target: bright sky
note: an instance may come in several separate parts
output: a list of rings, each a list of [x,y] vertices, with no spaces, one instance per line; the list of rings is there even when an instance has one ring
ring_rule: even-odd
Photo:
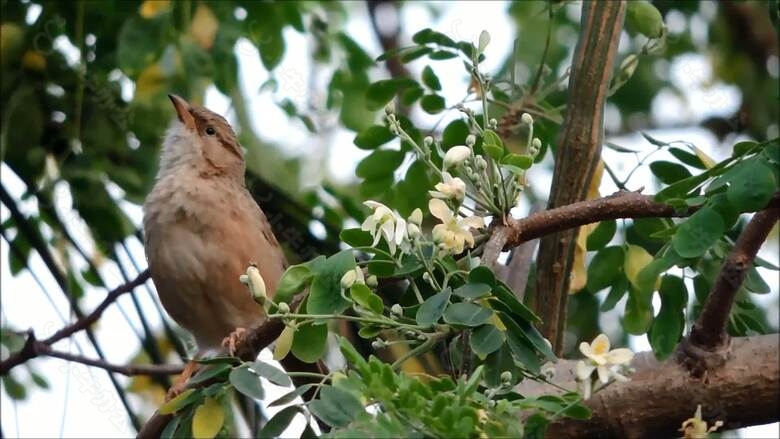
[[[27,400],[14,402],[2,392],[2,431],[9,437],[125,437],[134,435],[125,418],[123,409],[104,371],[53,359],[38,359],[29,363],[50,382],[50,390],[42,390],[30,385]],[[257,96],[255,92],[267,77],[254,48],[244,41],[235,48],[241,60],[241,86],[250,99],[252,114],[263,115],[254,120],[254,128],[266,138],[283,147],[286,153],[310,157],[302,175],[318,175],[320,157],[328,159],[327,172],[340,181],[354,180],[354,165],[367,153],[352,146],[353,133],[339,129],[333,134],[329,147],[314,141],[299,122],[292,121],[265,95]],[[64,325],[58,310],[67,310],[67,303],[37,254],[31,257],[31,265],[50,297],[44,296],[28,270],[12,278],[8,267],[6,242],[2,240],[0,262],[2,313],[3,324],[19,329],[30,328],[41,338]],[[406,30],[431,27],[455,38],[475,41],[482,29],[488,29],[492,36],[485,65],[488,72],[495,68],[510,47],[514,26],[505,15],[505,2],[463,2],[437,3],[446,12],[436,20],[423,4],[414,2],[405,5],[403,19]],[[738,90],[718,83],[706,90],[700,88],[707,80],[707,64],[703,58],[696,56],[677,60],[674,64],[657,66],[663,73],[672,75],[678,83],[689,87],[683,98],[663,91],[653,106],[653,116],[663,123],[671,114],[675,121],[696,121],[708,114],[729,114],[739,102]],[[116,306],[109,307],[95,330],[108,359],[119,364],[129,361],[139,350],[137,337],[129,330],[124,312],[133,323],[137,317],[128,296],[123,296]],[[279,78],[292,77],[283,73],[300,73],[308,82],[309,70],[308,49],[305,37],[293,31],[287,31],[287,54],[279,68]],[[699,129],[651,132],[653,136],[663,140],[686,139],[719,160],[726,152],[708,132]],[[67,186],[58,189],[55,203],[77,240],[89,246],[84,224],[71,211]],[[442,62],[436,65],[448,101],[459,100],[466,85],[464,74],[443,75],[448,68],[459,73],[462,69],[454,60],[452,65]],[[351,20],[345,29],[371,53],[380,53],[367,20]],[[0,180],[17,200],[23,193],[23,185],[3,163]],[[83,334],[55,345],[57,349],[76,352],[79,345],[86,356],[95,357]],[[224,115],[229,107],[229,100],[213,88],[207,93],[206,106]],[[771,306],[769,316],[774,325],[778,325],[777,282],[769,282],[773,293],[760,297],[761,302]],[[137,295],[153,327],[160,329],[160,322],[155,319],[152,296],[140,288]],[[605,149],[605,159],[614,164],[618,173],[625,174],[633,163],[624,156]],[[637,135],[608,140],[633,149],[648,150],[651,146]],[[102,275],[112,287],[124,283],[117,268],[108,262],[101,267]],[[81,307],[91,311],[106,294],[89,286]],[[780,437],[776,424],[742,432],[751,436]],[[300,102],[310,98],[281,81],[280,93]],[[143,268],[145,263],[142,246],[134,241],[129,247],[133,257]],[[637,189],[649,181],[649,170],[637,171],[632,181]],[[723,105],[713,108],[703,104],[715,89],[723,99]],[[605,331],[616,328],[619,312],[603,315]],[[551,178],[548,172],[536,171],[533,183],[545,188]],[[766,245],[762,256],[777,264],[777,244]],[[134,222],[140,224],[141,208],[124,203],[124,207]],[[649,349],[645,337],[632,337],[632,346],[636,351]],[[33,213],[37,208],[33,201],[24,201],[19,204],[22,212]],[[154,407],[144,407],[138,398],[130,400],[136,410],[149,413]],[[601,188],[602,195],[613,192],[616,188],[605,178]],[[420,117],[421,124],[435,122],[436,118]],[[762,272],[767,280],[776,279],[776,273]],[[418,72],[425,63],[417,62],[410,66]],[[0,221],[8,218],[9,212],[3,206]],[[115,197],[121,197],[121,190],[113,190]],[[125,91],[128,97],[132,96],[132,86]],[[693,75],[701,67],[704,76]],[[577,16],[576,7],[567,12]],[[656,188],[648,186],[646,192],[654,192]],[[363,8],[363,3],[354,3],[355,7]]]

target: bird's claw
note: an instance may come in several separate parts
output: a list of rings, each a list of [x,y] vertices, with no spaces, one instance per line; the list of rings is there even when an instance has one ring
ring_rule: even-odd
[[[238,340],[248,331],[244,328],[236,328],[230,335],[224,338],[221,344],[222,347],[226,349],[229,356],[234,356],[236,347]]]

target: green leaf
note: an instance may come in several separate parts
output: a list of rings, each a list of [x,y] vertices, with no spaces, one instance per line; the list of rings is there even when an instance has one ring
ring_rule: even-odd
[[[367,247],[372,245],[373,240],[369,232],[361,230],[360,228],[352,228],[348,229],[344,229],[340,234],[340,239],[344,242],[352,247],[358,248],[359,247]]]
[[[345,390],[331,386],[322,386],[320,399],[312,401],[309,405],[309,408],[316,417],[332,427],[343,427],[350,423],[360,414],[365,412],[363,405],[360,402],[353,394]]]
[[[633,33],[638,32],[649,38],[659,38],[663,35],[664,29],[664,23],[663,18],[660,12],[650,1],[644,0],[633,0],[627,3],[625,20],[627,29]]]
[[[258,437],[263,438],[271,438],[280,437],[290,425],[297,414],[302,412],[302,408],[299,406],[289,406],[276,413],[271,419],[269,419],[258,434]]]
[[[725,231],[725,227],[724,222],[718,212],[708,206],[699,210],[678,227],[677,232],[672,238],[671,242],[674,249],[682,258],[696,258],[703,255],[713,244],[719,240]]]
[[[751,150],[755,148],[759,145],[758,142],[752,141],[742,141],[737,143],[733,146],[732,157],[739,157],[744,155]]]
[[[612,240],[617,228],[615,220],[608,220],[604,221],[601,221],[592,232],[587,236],[586,247],[588,251],[595,251],[605,246]]]
[[[434,94],[429,94],[422,97],[420,104],[424,111],[430,114],[435,114],[439,113],[445,109],[446,105],[445,100],[442,96]]]
[[[505,155],[505,148],[503,142],[496,132],[488,129],[489,130],[484,130],[483,137],[483,143],[482,147],[486,154],[496,161],[500,162],[501,158]]]
[[[491,286],[486,284],[480,283],[468,283],[456,288],[453,292],[453,294],[460,297],[473,299],[481,297],[486,295],[490,293],[492,288]]]
[[[700,169],[707,169],[707,167],[698,155],[689,152],[679,148],[674,147],[670,147],[668,150],[672,155],[683,163],[690,166]]]
[[[438,50],[433,52],[428,56],[432,60],[447,60],[452,59],[458,57],[458,54],[449,50]]]
[[[448,124],[445,128],[442,134],[442,148],[446,150],[453,146],[465,144],[465,140],[469,133],[469,128],[465,121],[461,119],[456,119]]]
[[[140,17],[127,17],[118,33],[117,42],[116,59],[122,72],[131,78],[136,79],[143,69],[158,60],[169,40],[167,31],[170,26],[170,20],[164,16],[160,16],[154,19],[144,19]]]
[[[326,342],[328,331],[327,325],[316,325],[312,323],[308,323],[298,326],[294,336],[291,351],[295,357],[307,363],[313,363],[319,360],[324,353],[326,346]]]
[[[675,163],[666,161],[655,161],[649,165],[652,172],[660,181],[666,184],[671,184],[691,176],[691,174],[685,166]]]
[[[359,283],[354,283],[350,289],[350,295],[357,304],[364,308],[372,311],[377,314],[382,314],[384,310],[384,305],[381,298],[370,290],[365,284]]]
[[[533,157],[529,155],[523,155],[510,153],[505,156],[501,160],[501,164],[517,173],[521,172],[530,168],[533,164]]]
[[[161,414],[171,414],[199,400],[202,395],[200,392],[195,389],[188,389],[183,392],[159,407],[158,412]]]
[[[401,104],[405,106],[411,106],[424,95],[425,91],[422,87],[410,87],[403,91],[400,97]]]
[[[368,88],[366,92],[366,107],[370,110],[377,110],[386,106],[398,92],[408,87],[413,87],[417,86],[416,81],[408,78],[397,78],[382,80],[372,83]]]
[[[640,133],[647,141],[656,146],[661,147],[666,146],[669,144],[666,142],[664,142],[655,138],[644,132],[640,132]]]
[[[232,386],[241,393],[251,398],[262,401],[265,395],[261,380],[258,375],[249,370],[249,366],[241,366],[233,369],[229,376],[229,380]]]
[[[518,300],[517,296],[502,282],[498,282],[497,286],[493,288],[492,294],[501,304],[505,306],[510,314],[525,321],[532,322],[539,322],[542,320],[526,306]],[[495,301],[494,299],[490,299],[491,303]]]
[[[310,389],[317,384],[305,384],[295,388],[291,391],[287,393],[270,403],[268,407],[273,407],[290,403],[296,400],[296,398],[300,397],[304,394]]]
[[[350,306],[350,303],[342,297],[340,281],[342,276],[348,271],[355,268],[355,261],[351,248],[340,252],[330,257],[320,266],[316,275],[311,285],[306,309],[309,314],[336,314],[342,312]]]
[[[359,162],[355,172],[358,177],[368,180],[371,180],[393,175],[394,171],[400,166],[403,161],[405,155],[403,151],[387,150],[375,150]]]
[[[619,300],[623,297],[629,286],[628,280],[625,276],[621,276],[615,280],[612,286],[603,303],[601,304],[600,309],[601,312],[605,312],[610,310],[614,308]]]
[[[503,344],[505,340],[505,334],[492,324],[486,324],[473,331],[470,340],[470,345],[473,352],[478,355],[479,358],[483,360],[489,355],[499,349]]]
[[[251,368],[259,375],[265,378],[272,383],[283,387],[292,386],[292,382],[289,376],[282,370],[268,363],[259,360],[252,363]]]
[[[599,291],[612,285],[615,279],[621,274],[624,263],[625,251],[623,247],[616,246],[602,248],[594,257],[588,267],[587,272],[587,289],[594,293]]]
[[[653,311],[652,304],[645,300],[639,297],[639,292],[634,288],[629,288],[629,296],[626,304],[623,321],[622,320],[623,327],[628,333],[636,335],[646,334],[653,322]]]
[[[507,326],[507,330],[505,336],[514,360],[518,363],[534,373],[538,373],[541,367],[541,363],[538,358],[536,350],[529,340],[523,334],[523,332],[510,316],[502,312],[499,312],[500,320]]]
[[[473,303],[467,302],[451,303],[446,309],[443,315],[444,321],[450,324],[464,326],[478,326],[484,324],[492,316],[493,311]]]
[[[293,297],[303,291],[305,287],[309,284],[314,275],[308,266],[298,265],[290,266],[282,275],[278,283],[274,297],[274,301],[278,304],[283,302],[289,304]]]
[[[426,28],[414,34],[411,41],[421,45],[426,44],[436,44],[447,47],[457,48],[457,43],[446,35],[428,28]]]
[[[374,149],[394,139],[395,137],[388,128],[382,125],[373,125],[358,133],[353,142],[358,148],[365,149]]]
[[[469,273],[469,283],[480,283],[485,284],[492,287],[496,284],[496,279],[494,273],[487,267],[483,265],[479,265],[471,270]]]
[[[430,297],[423,302],[418,309],[415,319],[418,325],[425,327],[428,327],[437,322],[442,315],[449,302],[449,299],[451,295],[451,288],[446,288],[445,290]]]
[[[760,274],[754,266],[747,271],[746,277],[744,283],[744,287],[749,291],[753,293],[760,294],[766,294],[771,292],[771,288],[764,280]]]
[[[430,66],[426,66],[423,70],[422,75],[422,80],[425,85],[429,88],[435,91],[441,91],[441,85],[439,80],[432,68]]]
[[[272,25],[270,26],[266,26],[264,38],[257,44],[261,61],[264,67],[269,71],[273,70],[281,61],[285,51],[285,42],[281,28]]]
[[[659,291],[661,299],[661,308],[654,320],[649,335],[649,340],[655,355],[659,360],[666,359],[673,352],[682,336],[685,325],[685,318],[683,312],[687,304],[687,292],[683,279],[671,275],[667,275],[663,277]]]
[[[771,199],[777,190],[777,182],[775,179],[775,170],[762,160],[752,160],[741,163],[735,167],[731,174],[730,183],[726,193],[729,202],[740,211],[745,212],[750,212],[759,210],[765,207]]]
[[[227,374],[233,367],[229,364],[221,363],[207,368],[201,372],[197,374],[189,380],[188,384],[192,385],[202,383],[216,378]]]

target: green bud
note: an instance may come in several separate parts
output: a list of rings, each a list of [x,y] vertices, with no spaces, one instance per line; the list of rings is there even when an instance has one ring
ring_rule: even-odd
[[[660,12],[650,1],[642,0],[627,1],[626,18],[626,28],[631,32],[637,32],[649,38],[660,38],[664,33],[664,25],[663,18]]]

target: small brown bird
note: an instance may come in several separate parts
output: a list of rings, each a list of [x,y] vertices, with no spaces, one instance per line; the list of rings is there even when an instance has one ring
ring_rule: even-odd
[[[151,275],[164,308],[175,321],[193,335],[198,345],[198,357],[210,350],[234,343],[235,331],[256,326],[263,322],[264,312],[239,279],[250,264],[256,265],[265,281],[270,297],[275,292],[277,283],[288,264],[264,214],[245,187],[245,165],[242,149],[232,128],[224,118],[205,108],[191,105],[178,96],[169,95],[178,117],[166,133],[157,180],[144,205],[145,250]],[[191,363],[172,390],[178,392],[195,367]]]

